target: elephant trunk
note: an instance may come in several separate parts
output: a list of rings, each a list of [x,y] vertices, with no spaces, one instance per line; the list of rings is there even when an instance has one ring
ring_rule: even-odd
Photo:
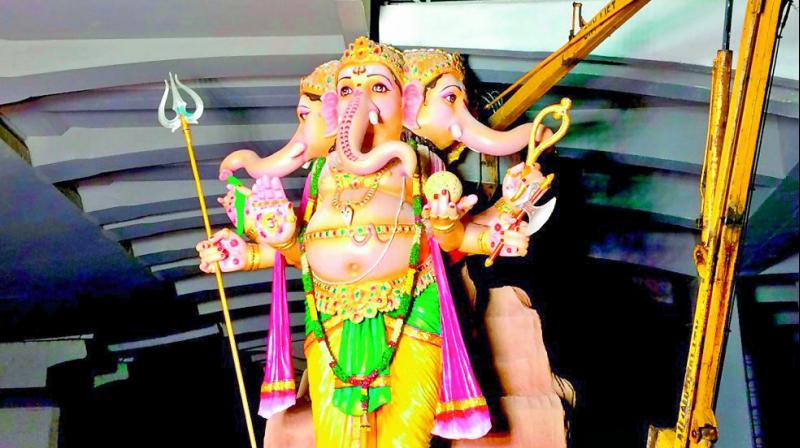
[[[345,171],[360,175],[367,175],[375,172],[385,166],[394,158],[400,159],[406,173],[410,176],[414,173],[416,166],[416,152],[408,145],[399,141],[390,141],[377,145],[365,153],[361,150],[369,126],[378,124],[379,116],[378,110],[370,100],[368,96],[361,91],[355,90],[350,101],[347,105],[340,120],[336,142],[336,150],[338,158],[338,165]]]
[[[279,177],[285,177],[301,167],[305,161],[303,155],[306,149],[306,145],[294,137],[287,145],[267,157],[261,158],[254,152],[250,150],[238,150],[227,156],[220,165],[220,180],[224,180],[235,171],[241,168],[245,169],[251,178],[257,179],[264,176]]]
[[[455,117],[455,122],[451,125],[450,130],[454,138],[477,152],[497,156],[504,156],[516,153],[528,144],[532,128],[532,123],[527,123],[507,131],[497,131],[484,125],[471,115],[465,104],[456,108]]]
[[[361,151],[364,138],[369,122],[368,122],[370,102],[368,98],[363,92],[357,90],[353,92],[352,97],[346,107],[340,120],[336,141],[336,149],[343,167],[349,170],[351,164],[363,159],[364,155]]]

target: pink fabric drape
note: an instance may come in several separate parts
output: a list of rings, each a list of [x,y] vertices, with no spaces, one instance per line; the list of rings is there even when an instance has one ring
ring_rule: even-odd
[[[442,359],[442,380],[440,390],[439,404],[432,434],[449,439],[475,439],[484,436],[491,428],[489,411],[472,369],[463,340],[449,287],[440,249],[433,237],[429,239],[440,300]]]
[[[430,236],[429,241],[439,295],[441,320],[442,362],[442,374],[439,403],[432,433],[443,438],[454,439],[477,439],[487,434],[491,427],[490,414],[481,390],[474,375],[463,340],[450,289],[440,248],[434,238]],[[429,167],[433,173],[446,169],[444,162],[431,151]]]
[[[295,395],[294,372],[291,356],[291,330],[289,325],[288,306],[285,282],[285,259],[280,253],[276,251],[273,272],[273,281],[272,303],[270,311],[269,336],[267,340],[265,374],[262,384],[260,398],[259,415],[265,418],[269,418],[276,413],[282,411],[295,404]]]
[[[267,339],[265,373],[260,395],[259,415],[267,419],[276,413],[295,405],[295,391],[294,372],[291,355],[291,330],[289,320],[285,273],[286,262],[280,252],[276,252],[274,262],[272,284],[272,302],[270,313],[269,334]],[[301,218],[308,200],[310,178],[307,177],[298,213]]]

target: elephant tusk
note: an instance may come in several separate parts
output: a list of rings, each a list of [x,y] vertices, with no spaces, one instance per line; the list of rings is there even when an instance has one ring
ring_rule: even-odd
[[[370,110],[368,114],[369,120],[370,122],[373,126],[378,125],[379,121],[379,117],[378,112],[374,110]]]
[[[463,132],[461,128],[458,124],[454,124],[450,126],[450,131],[453,138],[459,141],[460,141],[461,138],[463,134]]]
[[[290,149],[288,153],[288,157],[292,158],[296,158],[304,153],[306,149],[306,145],[304,143],[300,142],[296,142]]]

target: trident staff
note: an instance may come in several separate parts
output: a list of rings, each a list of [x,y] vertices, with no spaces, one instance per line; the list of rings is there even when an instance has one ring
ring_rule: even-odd
[[[165,81],[165,89],[158,110],[158,120],[160,124],[173,132],[182,127],[186,145],[207,238],[210,239],[212,235],[207,209],[192,144],[192,139],[189,124],[198,124],[198,120],[203,112],[203,102],[197,93],[180,82],[177,76],[169,73],[169,81]],[[243,379],[234,332],[220,269],[216,261],[214,271],[233,361],[249,437],[251,448],[256,448],[255,436]],[[192,114],[187,111],[187,104],[180,95],[179,89],[187,93],[195,103],[195,109]],[[167,119],[165,109],[167,98],[170,92],[172,93],[172,110],[176,113],[176,117],[172,119]]]

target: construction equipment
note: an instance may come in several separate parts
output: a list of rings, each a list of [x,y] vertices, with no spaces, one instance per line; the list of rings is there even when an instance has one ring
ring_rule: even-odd
[[[775,49],[776,34],[784,0],[748,0],[736,75],[731,96],[731,53],[728,49],[731,2],[727,0],[724,46],[714,59],[707,143],[700,187],[701,203],[701,241],[695,249],[694,256],[700,279],[698,295],[676,429],[649,428],[648,447],[656,448],[710,447],[718,438],[719,430],[713,413],[736,270],[736,264],[748,207],[749,193],[751,187]],[[612,0],[587,23],[581,16],[581,3],[573,2],[572,26],[568,42],[545,59],[486,105],[487,110],[516,90],[488,119],[494,129],[506,129],[594,49],[650,0]],[[576,23],[581,31],[575,33]]]
[[[748,209],[749,195],[755,171],[755,166],[775,53],[776,34],[784,0],[749,0],[746,9],[737,67],[729,104],[728,100],[731,55],[727,49],[721,50],[715,59],[706,154],[701,184],[701,241],[696,248],[694,255],[700,281],[687,362],[676,427],[672,429],[650,428],[648,442],[649,448],[665,448],[710,447],[720,436],[714,412],[717,389],[736,272],[736,265]]]
[[[573,2],[572,28],[568,42],[550,55],[486,105],[487,110],[516,89],[517,91],[505,103],[490,116],[489,123],[493,128],[502,130],[511,125],[543,95],[562,79],[567,73],[618,28],[651,0],[612,0],[587,22],[581,16],[581,3]],[[576,35],[575,30],[576,21],[581,30]]]

